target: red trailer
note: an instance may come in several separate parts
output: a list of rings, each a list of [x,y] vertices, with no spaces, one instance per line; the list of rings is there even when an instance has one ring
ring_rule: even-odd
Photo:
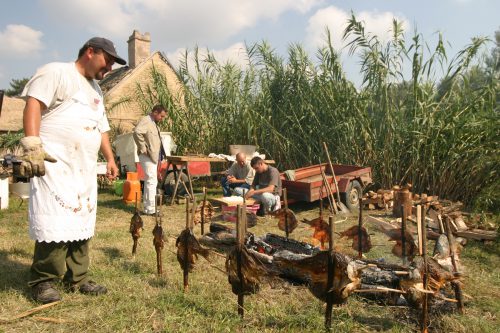
[[[282,186],[287,189],[287,196],[290,200],[312,202],[320,199],[321,186],[323,185],[323,181],[321,173],[321,167],[326,174],[327,182],[329,183],[333,193],[337,191],[333,179],[332,173],[328,164],[323,163],[293,170],[294,176],[293,180],[289,180],[285,177],[285,173],[281,173]],[[370,167],[363,167],[348,165],[342,165],[334,164],[333,167],[338,184],[341,199],[348,208],[351,210],[359,206],[359,199],[362,195],[363,188],[372,182],[372,172]],[[327,198],[327,190],[323,188],[323,198]]]

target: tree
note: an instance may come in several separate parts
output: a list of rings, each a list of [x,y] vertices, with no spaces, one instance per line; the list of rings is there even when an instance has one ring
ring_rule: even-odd
[[[22,92],[25,86],[29,80],[29,78],[25,78],[21,79],[12,79],[10,83],[10,89],[5,90],[5,95],[8,96],[19,96]]]

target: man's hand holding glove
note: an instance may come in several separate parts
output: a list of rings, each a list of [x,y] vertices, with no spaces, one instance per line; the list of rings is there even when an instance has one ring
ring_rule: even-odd
[[[23,177],[27,177],[31,178],[37,176],[45,176],[45,170],[44,161],[53,162],[51,163],[57,162],[57,160],[45,152],[42,146],[42,143],[40,138],[36,136],[28,136],[21,139],[20,142],[23,148],[23,155],[18,159],[22,161],[19,169],[19,175]]]

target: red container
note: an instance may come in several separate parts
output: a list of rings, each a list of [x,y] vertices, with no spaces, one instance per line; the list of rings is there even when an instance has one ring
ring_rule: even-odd
[[[136,197],[136,193],[137,195],[137,201],[140,202],[141,200],[141,187],[137,172],[127,172],[127,179],[124,183],[123,188],[123,199],[126,204],[135,203]]]

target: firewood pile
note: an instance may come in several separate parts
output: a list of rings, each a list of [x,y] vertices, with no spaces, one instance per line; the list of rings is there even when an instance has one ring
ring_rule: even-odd
[[[495,240],[497,237],[496,227],[492,224],[481,223],[481,218],[479,214],[475,216],[462,211],[463,207],[463,203],[438,198],[438,196],[427,195],[426,193],[418,194],[411,193],[411,184],[403,186],[394,186],[391,190],[385,189],[379,189],[377,192],[369,191],[363,195],[363,203],[365,208],[370,210],[379,209],[392,210],[394,217],[401,217],[400,208],[402,204],[406,205],[411,208],[411,213],[406,214],[409,221],[416,222],[415,206],[421,205],[425,208],[427,227],[431,229],[430,238],[437,238],[440,233],[444,233],[443,221],[449,220],[454,235],[468,239],[483,240]],[[405,194],[409,199],[405,200]]]
[[[388,209],[393,207],[394,203],[394,190],[380,189],[376,192],[372,191],[368,191],[368,192],[364,194],[363,199],[364,204],[366,209],[372,210],[379,209]]]
[[[463,205],[461,202],[453,202],[449,200],[441,200],[435,196],[413,195],[413,205],[421,204],[425,207],[427,227],[436,233],[442,234],[444,230],[443,224],[448,219],[452,232],[455,236],[467,239],[482,240],[495,240],[497,237],[497,233],[494,229],[494,226],[490,226],[482,224],[477,224],[474,217],[469,214],[462,211]],[[413,213],[408,219],[411,221],[415,221]],[[432,239],[432,232],[430,234]]]

